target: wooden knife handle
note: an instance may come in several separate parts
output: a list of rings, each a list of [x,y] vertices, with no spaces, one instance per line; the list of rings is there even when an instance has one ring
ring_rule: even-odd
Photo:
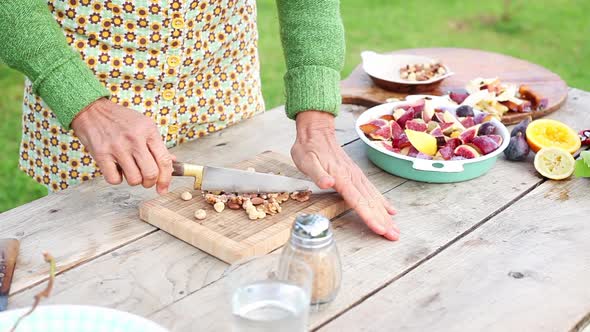
[[[173,171],[172,176],[191,176],[195,178],[194,187],[196,190],[201,189],[201,185],[203,180],[203,172],[204,168],[203,166],[186,163],[174,161],[173,164]]]
[[[173,171],[172,175],[175,176],[184,176],[184,163],[175,161],[173,163]]]
[[[10,238],[12,239],[0,239],[0,296],[8,295],[10,288],[18,254],[19,250],[19,240]]]

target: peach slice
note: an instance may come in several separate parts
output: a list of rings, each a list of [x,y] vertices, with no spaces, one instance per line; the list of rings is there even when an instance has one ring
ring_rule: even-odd
[[[434,156],[437,151],[437,142],[436,138],[429,134],[424,132],[415,131],[408,129],[405,132],[412,146],[416,148],[420,152],[421,152],[430,156]]]

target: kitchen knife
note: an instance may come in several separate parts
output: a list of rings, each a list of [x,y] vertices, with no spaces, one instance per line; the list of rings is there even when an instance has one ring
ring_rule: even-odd
[[[314,194],[334,193],[334,189],[321,189],[312,182],[307,180],[299,179],[278,175],[254,172],[236,169],[207,166],[203,166],[179,162],[173,162],[174,169],[173,176],[191,176],[195,178],[194,184],[194,188],[198,190],[211,191],[218,191],[242,193],[271,193],[303,191],[310,191]]]
[[[6,310],[10,288],[14,271],[19,248],[19,240],[11,238],[9,239],[0,239],[0,312]]]

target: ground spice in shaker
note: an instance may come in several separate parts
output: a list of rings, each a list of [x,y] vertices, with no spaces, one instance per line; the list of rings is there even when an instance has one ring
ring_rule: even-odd
[[[289,241],[285,246],[283,250],[281,260],[286,263],[291,259],[297,259],[303,261],[309,265],[313,272],[313,281],[311,293],[311,306],[324,304],[333,300],[339,291],[342,273],[340,259],[334,239],[329,219],[319,215],[312,215],[302,214],[297,217],[293,226]]]

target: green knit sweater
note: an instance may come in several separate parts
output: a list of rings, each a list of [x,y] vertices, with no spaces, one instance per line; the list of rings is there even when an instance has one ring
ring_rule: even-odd
[[[33,83],[34,92],[41,97],[51,109],[65,128],[69,128],[72,120],[84,107],[96,100],[109,94],[78,54],[67,43],[62,30],[51,14],[45,0],[0,0],[0,58],[11,67],[25,74]],[[309,110],[325,111],[336,115],[340,105],[339,80],[344,58],[344,33],[339,13],[339,0],[277,0],[281,30],[281,37],[288,70],[285,76],[286,90],[286,108],[289,118],[294,119],[298,112]]]

